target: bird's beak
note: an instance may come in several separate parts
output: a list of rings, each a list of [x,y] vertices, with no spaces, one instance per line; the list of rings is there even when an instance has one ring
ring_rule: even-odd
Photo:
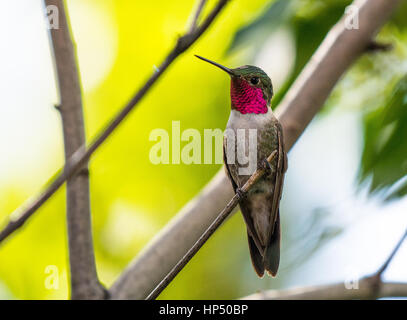
[[[234,76],[235,76],[235,73],[230,69],[220,64],[205,58],[198,55],[195,55],[196,57],[213,65],[228,73],[229,75]]]

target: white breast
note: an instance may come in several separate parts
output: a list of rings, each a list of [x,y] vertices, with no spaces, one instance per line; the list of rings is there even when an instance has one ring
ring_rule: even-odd
[[[268,108],[268,112],[264,114],[242,114],[236,110],[232,110],[229,119],[225,133],[225,151],[228,164],[236,164],[239,169],[239,175],[249,176],[254,173],[258,165],[258,157],[263,155],[258,155],[259,150],[258,148],[259,138],[261,138],[263,130],[269,130],[272,123],[275,118],[271,109],[272,108]],[[239,180],[236,175],[236,180]]]
[[[230,116],[227,124],[227,128],[234,129],[234,130],[239,129],[250,129],[248,128],[257,129],[261,129],[269,125],[275,117],[270,107],[268,107],[268,112],[264,114],[253,114],[255,113],[242,114],[236,110],[231,110]]]

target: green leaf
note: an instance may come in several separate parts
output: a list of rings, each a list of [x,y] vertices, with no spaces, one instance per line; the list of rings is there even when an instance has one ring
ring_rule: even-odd
[[[365,139],[359,176],[360,182],[364,182],[370,179],[370,185],[369,192],[374,193],[380,191],[385,191],[401,179],[407,175],[407,145],[406,141],[407,133],[407,75],[398,81],[391,93],[387,102],[381,107],[366,114],[363,121]],[[407,185],[405,184],[393,191],[390,190],[386,200],[397,198],[403,196],[407,193]]]

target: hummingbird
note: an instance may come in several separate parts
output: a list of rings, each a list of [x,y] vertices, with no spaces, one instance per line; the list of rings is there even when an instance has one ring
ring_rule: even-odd
[[[223,143],[223,157],[226,173],[233,187],[234,191],[240,195],[239,205],[247,228],[248,241],[252,264],[259,277],[263,276],[265,271],[273,277],[277,274],[280,258],[280,243],[281,233],[279,207],[283,187],[284,175],[287,169],[287,157],[284,146],[282,126],[271,109],[271,100],[273,96],[273,88],[271,80],[263,70],[255,66],[247,65],[232,69],[197,55],[196,57],[217,67],[229,74],[231,81],[230,91],[231,103],[231,110],[226,129],[235,133],[234,146],[230,143],[226,134]],[[242,169],[247,168],[251,163],[241,164],[237,161],[229,161],[230,152],[239,152],[239,143],[244,145],[245,154],[250,153],[248,142],[249,131],[254,131],[257,140],[254,160],[249,156],[249,160],[255,161],[255,169],[263,168],[266,173],[246,194],[242,193],[241,188],[255,170],[249,174]],[[269,163],[266,159],[273,151],[277,151],[273,160]],[[239,130],[244,132],[244,139],[239,138]]]

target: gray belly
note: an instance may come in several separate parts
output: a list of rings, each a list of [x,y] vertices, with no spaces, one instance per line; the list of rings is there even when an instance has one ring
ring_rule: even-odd
[[[232,112],[225,134],[225,154],[232,177],[240,188],[255,171],[263,165],[263,161],[275,150],[278,148],[278,140],[276,122],[277,120],[271,112],[264,115],[234,115]],[[261,191],[264,187],[260,180],[258,184],[253,190]],[[272,162],[272,167],[276,167],[276,159]]]

